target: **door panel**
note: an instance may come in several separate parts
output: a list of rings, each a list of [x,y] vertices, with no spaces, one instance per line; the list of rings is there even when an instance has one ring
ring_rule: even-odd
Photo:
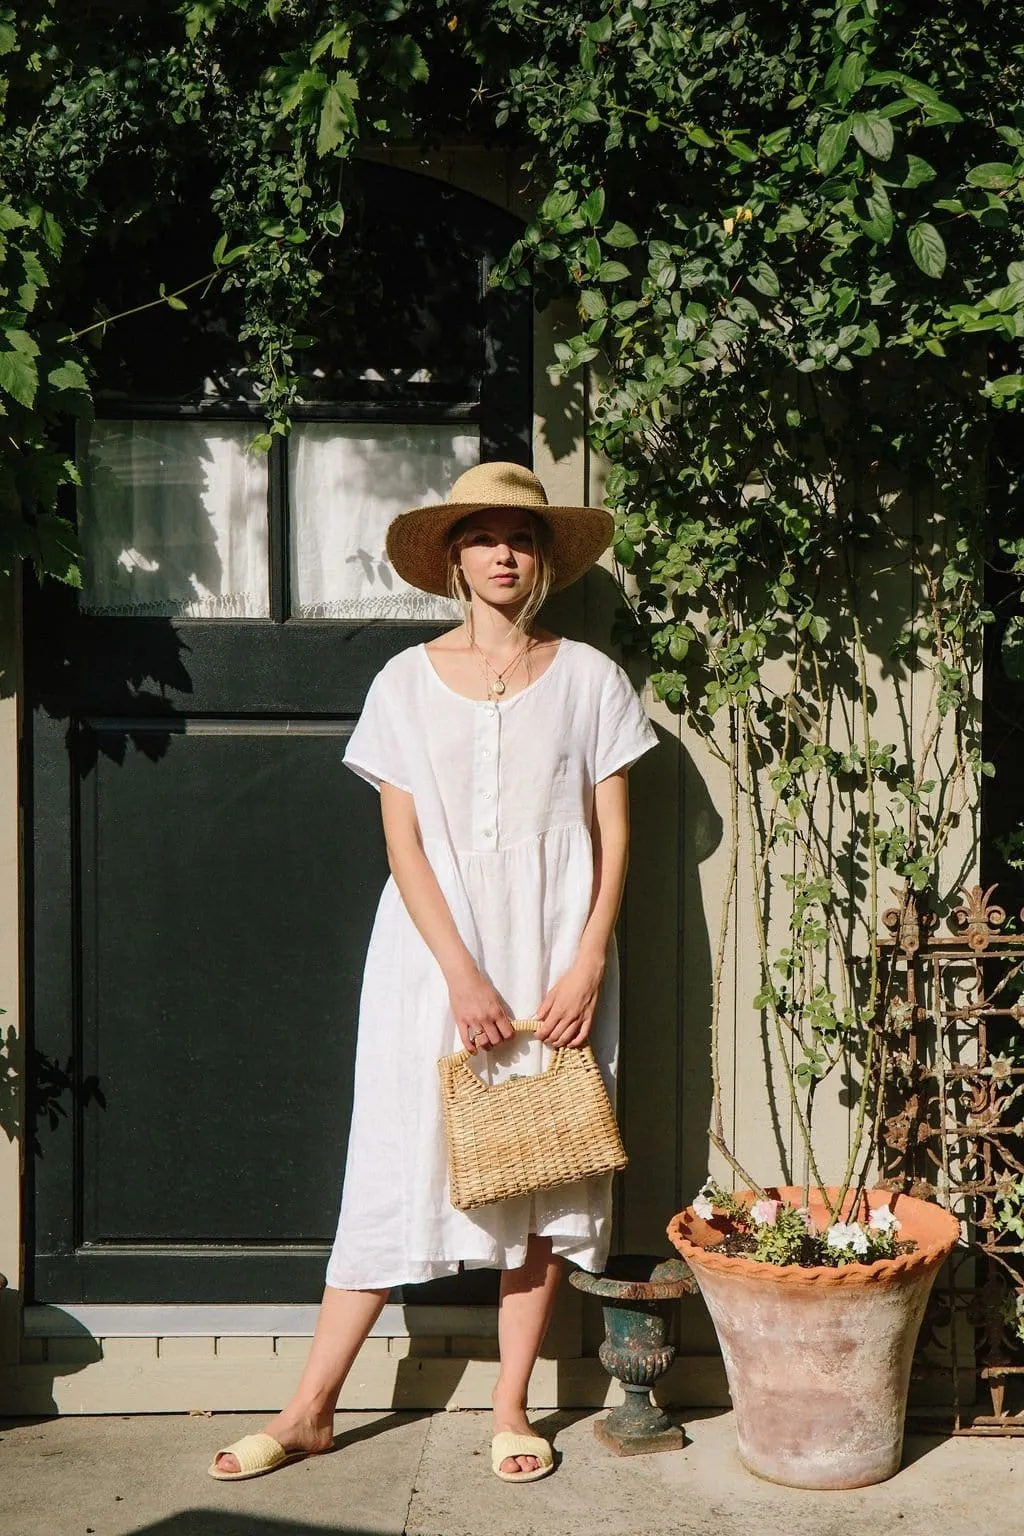
[[[332,1235],[351,1098],[351,1067],[360,974],[381,867],[381,836],[357,783],[340,764],[347,727],[303,722],[249,723],[205,721],[175,725],[162,758],[128,750],[121,763],[101,751],[81,787],[81,948],[84,1034],[93,1056],[82,1064],[103,1086],[106,1107],[89,1106],[84,1119],[85,1145],[93,1177],[82,1242],[261,1242],[323,1242]],[[325,1163],[324,1148],[340,1160],[334,1186],[309,1179],[305,1171]],[[117,725],[93,721],[84,727],[116,738]],[[344,911],[336,903],[339,883],[345,891]]]

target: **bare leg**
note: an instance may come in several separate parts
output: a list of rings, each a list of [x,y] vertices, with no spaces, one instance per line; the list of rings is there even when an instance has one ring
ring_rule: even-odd
[[[498,1327],[500,1362],[499,1378],[493,1393],[494,1432],[532,1433],[525,1412],[530,1377],[550,1320],[565,1262],[552,1256],[550,1239],[530,1235],[528,1241],[526,1261],[522,1268],[502,1273]],[[534,1470],[541,1464],[536,1457],[521,1456],[504,1460],[500,1469],[511,1473]]]
[[[302,1377],[290,1403],[264,1427],[288,1451],[305,1450],[312,1454],[327,1450],[333,1441],[333,1417],[341,1388],[361,1346],[386,1301],[388,1290],[354,1291],[326,1287],[315,1333]],[[225,1471],[238,1471],[238,1462],[233,1455],[223,1454],[217,1458],[218,1469]]]

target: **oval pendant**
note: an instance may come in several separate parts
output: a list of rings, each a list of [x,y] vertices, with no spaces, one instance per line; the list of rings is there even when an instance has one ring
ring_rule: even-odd
[[[493,683],[490,690],[493,695],[498,696],[502,695],[505,691],[505,685],[501,678],[497,678]]]

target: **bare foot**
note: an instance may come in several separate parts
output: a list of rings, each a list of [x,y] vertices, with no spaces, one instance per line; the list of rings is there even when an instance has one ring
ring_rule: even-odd
[[[292,1414],[285,1410],[269,1422],[262,1431],[277,1440],[288,1453],[303,1451],[311,1455],[320,1454],[330,1449],[333,1442],[333,1415],[324,1420]],[[238,1472],[240,1468],[236,1457],[229,1453],[222,1453],[216,1457],[215,1464],[218,1470],[225,1472]]]
[[[522,1408],[506,1408],[495,1403],[493,1425],[494,1433],[511,1432],[516,1434],[533,1435],[533,1431]],[[539,1458],[529,1455],[520,1455],[513,1457],[507,1457],[500,1463],[500,1470],[505,1473],[514,1474],[537,1470],[541,1465]]]

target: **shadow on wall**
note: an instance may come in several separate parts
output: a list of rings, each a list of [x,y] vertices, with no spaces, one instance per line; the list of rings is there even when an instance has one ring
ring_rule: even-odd
[[[624,1195],[616,1214],[615,1251],[671,1252],[664,1234],[666,1224],[705,1179],[708,1165],[707,1133],[712,1099],[710,1065],[712,953],[699,882],[700,866],[722,842],[723,825],[697,767],[676,734],[658,724],[659,747],[642,758],[630,774],[632,818],[630,872],[620,929],[623,975],[623,1030],[620,1069],[620,1105],[630,1165],[622,1182]],[[621,655],[610,639],[621,622],[621,594],[609,572],[596,567],[579,583],[548,603],[544,621],[558,632],[595,646],[624,665],[639,689],[646,678],[644,660]]]
[[[5,1373],[4,1383],[0,1388],[0,1418],[10,1427],[29,1418],[45,1418],[61,1414],[53,1391],[56,1379],[71,1376],[102,1359],[101,1344],[85,1326],[69,1315],[62,1313],[60,1321],[61,1336],[52,1340],[28,1337],[22,1340],[22,1362]],[[15,1290],[8,1288],[0,1292],[0,1306],[7,1314],[3,1320],[7,1337],[15,1336],[24,1298]],[[50,1351],[61,1358],[51,1361],[47,1357]]]

